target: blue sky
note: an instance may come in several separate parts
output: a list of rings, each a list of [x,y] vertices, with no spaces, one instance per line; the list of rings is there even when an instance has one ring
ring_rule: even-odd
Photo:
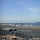
[[[1,20],[0,18],[0,23],[17,23],[15,22],[20,23],[22,22],[22,23],[35,22],[40,22],[40,0],[0,0],[0,11],[1,9],[0,14]]]

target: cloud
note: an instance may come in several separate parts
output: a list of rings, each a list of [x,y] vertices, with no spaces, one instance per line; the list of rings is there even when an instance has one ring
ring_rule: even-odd
[[[28,8],[30,12],[40,12],[40,7],[31,7],[29,8]]]
[[[20,4],[18,1],[17,4]]]
[[[15,18],[13,17],[2,17],[0,21],[0,23],[4,22],[8,23],[6,22],[14,22],[15,20]]]
[[[21,3],[19,3],[21,2],[17,2],[17,4],[22,5],[26,5]]]
[[[15,9],[7,9],[9,10],[5,10],[5,12],[9,11],[13,11]]]
[[[0,23],[4,22],[8,23],[7,22],[11,23],[9,22],[17,22],[24,21],[20,18],[19,20],[19,17],[14,17],[8,16],[10,17],[2,17],[0,21]]]

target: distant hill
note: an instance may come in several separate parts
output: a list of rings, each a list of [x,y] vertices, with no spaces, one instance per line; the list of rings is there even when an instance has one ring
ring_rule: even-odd
[[[36,26],[40,26],[40,22],[36,22],[34,23],[0,23],[1,24],[7,24],[18,25],[29,25]]]
[[[17,23],[20,25],[29,25],[36,26],[40,26],[40,22],[36,22],[34,23]]]

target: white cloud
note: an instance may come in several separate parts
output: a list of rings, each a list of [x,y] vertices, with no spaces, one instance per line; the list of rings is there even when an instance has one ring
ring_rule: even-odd
[[[28,8],[30,12],[40,12],[40,7],[31,7],[29,8]]]
[[[15,20],[15,18],[13,17],[3,17],[2,19],[1,17],[0,23],[3,22],[14,22]]]
[[[17,4],[20,4],[18,1]]]
[[[0,19],[0,23],[4,22],[5,23],[11,23],[9,22],[13,23],[14,21],[14,23],[19,22],[35,22],[40,21],[40,17],[38,18],[31,17],[33,18],[30,17],[26,18],[21,17],[23,18],[18,17],[14,17],[10,16],[11,17],[3,17]]]
[[[9,11],[13,11],[15,9],[7,9],[9,10],[5,10],[5,12]]]
[[[22,5],[26,5],[21,3],[19,3],[21,2],[17,2],[17,4]]]

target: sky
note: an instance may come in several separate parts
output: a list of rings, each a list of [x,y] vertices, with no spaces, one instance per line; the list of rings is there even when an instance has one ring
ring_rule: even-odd
[[[0,23],[25,23],[36,22],[40,22],[40,0],[0,0]]]

